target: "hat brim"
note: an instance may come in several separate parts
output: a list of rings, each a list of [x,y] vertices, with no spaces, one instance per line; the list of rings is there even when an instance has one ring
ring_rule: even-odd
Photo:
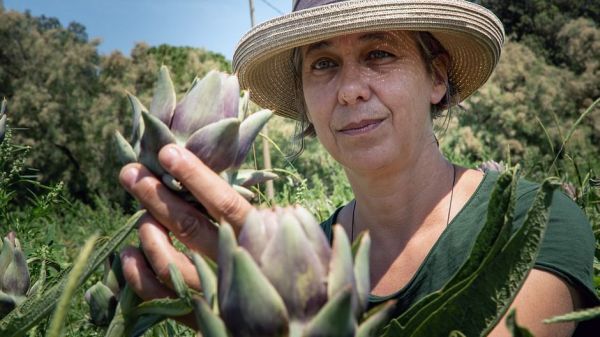
[[[453,82],[460,102],[468,97],[488,80],[499,59],[504,39],[503,26],[494,14],[480,6],[466,1],[448,0],[405,1],[391,0],[348,0],[291,13],[265,22],[253,28],[240,41],[233,56],[233,69],[238,75],[241,88],[250,89],[251,99],[259,105],[285,117],[299,119],[292,53],[294,48],[342,35],[360,32],[402,30],[430,32],[444,47],[450,55],[449,75]]]

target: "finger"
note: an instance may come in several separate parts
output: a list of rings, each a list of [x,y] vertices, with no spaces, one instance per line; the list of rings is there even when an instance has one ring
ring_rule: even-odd
[[[121,258],[124,277],[136,294],[145,301],[157,298],[171,297],[172,298],[176,297],[174,292],[159,281],[150,267],[146,262],[143,254],[139,249],[132,247],[126,247],[121,253]]]
[[[146,262],[144,255],[139,249],[132,247],[126,247],[121,253],[121,257],[124,276],[126,280],[136,294],[144,301],[160,298],[176,298],[176,294],[170,289],[161,283],[156,277]],[[197,329],[195,319],[192,314],[182,316],[175,319],[192,328]]]
[[[162,226],[151,216],[147,215],[142,217],[139,222],[139,227],[138,231],[140,240],[144,254],[152,269],[160,281],[170,286],[172,285],[169,269],[169,264],[174,264],[176,268],[180,271],[186,284],[191,287],[200,290],[200,285],[199,278],[194,266],[188,257],[174,247],[166,229]]]
[[[122,185],[151,213],[157,221],[165,226],[183,243],[190,248],[205,254],[212,258],[216,256],[218,237],[217,227],[201,212],[192,205],[177,196],[160,182],[152,173],[139,163],[134,163],[126,166],[122,169],[119,177]]]
[[[211,216],[219,221],[224,220],[231,224],[235,231],[238,232],[245,220],[248,213],[252,207],[245,199],[241,196],[224,180],[217,174],[208,167],[199,159],[195,155],[184,148],[173,144],[164,146],[159,153],[159,159],[162,166],[166,169],[189,190],[206,209]]]

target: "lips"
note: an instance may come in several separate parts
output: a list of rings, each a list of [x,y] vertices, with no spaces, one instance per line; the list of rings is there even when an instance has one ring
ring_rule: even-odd
[[[345,134],[359,134],[370,131],[380,125],[383,119],[367,119],[357,122],[352,122],[344,126],[340,129],[338,131]]]

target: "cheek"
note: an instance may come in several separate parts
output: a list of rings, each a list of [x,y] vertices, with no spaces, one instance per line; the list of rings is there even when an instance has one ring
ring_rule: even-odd
[[[305,85],[303,88],[303,93],[307,111],[307,117],[311,123],[315,124],[315,120],[321,119],[326,113],[330,107],[331,103],[331,96],[330,91],[315,86]]]

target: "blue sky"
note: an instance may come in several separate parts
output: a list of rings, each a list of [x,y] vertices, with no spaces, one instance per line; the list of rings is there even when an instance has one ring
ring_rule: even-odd
[[[235,46],[240,38],[250,27],[249,0],[4,0],[5,9],[23,12],[28,9],[35,16],[43,15],[57,17],[64,26],[74,20],[84,25],[90,38],[99,37],[102,41],[99,47],[100,53],[108,53],[116,49],[128,55],[136,42],[143,41],[151,45],[158,45],[164,43],[177,46],[185,46],[200,47],[223,54],[227,59],[231,59]],[[254,0],[256,24],[279,15],[278,10],[285,13],[290,11],[292,0]]]

